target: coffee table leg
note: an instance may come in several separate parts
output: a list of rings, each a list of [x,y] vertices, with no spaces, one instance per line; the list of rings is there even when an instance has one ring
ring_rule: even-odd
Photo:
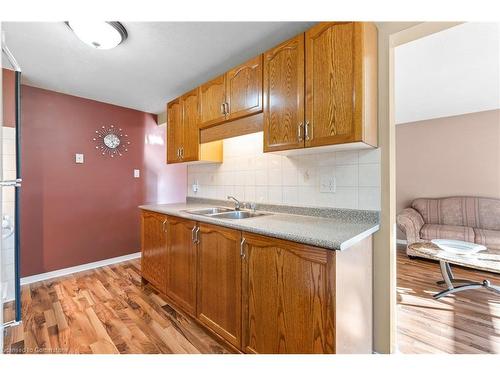
[[[489,280],[483,280],[483,286],[489,290],[494,292],[500,294],[500,287],[493,285],[492,286]]]
[[[451,279],[451,282],[454,284],[463,284],[472,283],[473,281],[466,279]],[[438,285],[442,285],[447,283],[443,280],[435,282]]]
[[[450,263],[444,262],[445,264],[445,271],[448,276],[448,278],[452,284],[456,284],[457,283],[462,284],[466,284],[473,283],[473,281],[466,279],[455,279],[451,269]],[[441,285],[446,284],[446,280],[440,280],[442,281],[437,281],[437,285]],[[443,270],[441,267],[441,271],[443,274]]]
[[[461,291],[481,288],[484,287],[489,290],[494,292],[500,294],[500,287],[492,285],[489,280],[484,280],[480,283],[462,279],[454,279],[449,263],[443,260],[440,260],[440,267],[443,278],[443,281],[439,281],[437,284],[439,285],[446,284],[447,289],[438,293],[433,296],[436,299],[438,299],[452,293],[456,293]],[[465,283],[466,284],[454,287],[453,282]]]
[[[470,284],[462,285],[455,288],[448,289],[434,295],[433,298],[438,299],[452,293],[456,293],[461,291],[473,289],[478,289],[484,287],[483,283],[472,283]]]
[[[451,267],[449,263],[445,262],[446,273],[447,273],[450,280],[453,280],[454,278],[454,276],[452,272]]]
[[[451,279],[453,276],[451,272],[451,269],[448,263],[440,259],[439,264],[440,262],[440,267],[444,282],[448,288],[450,290],[454,289],[454,287],[451,281]]]

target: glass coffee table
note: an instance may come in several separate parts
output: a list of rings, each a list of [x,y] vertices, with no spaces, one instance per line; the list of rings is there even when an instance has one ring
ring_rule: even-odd
[[[466,255],[460,255],[448,252],[430,242],[420,242],[409,245],[409,248],[419,256],[425,258],[439,261],[441,271],[443,280],[437,282],[438,285],[446,285],[447,289],[436,294],[432,297],[438,299],[452,293],[473,289],[485,288],[495,293],[500,294],[500,287],[491,284],[489,280],[484,280],[481,282],[475,282],[470,280],[458,279],[454,278],[451,268],[451,264],[463,266],[487,272],[500,273],[500,250],[488,249],[474,254]]]

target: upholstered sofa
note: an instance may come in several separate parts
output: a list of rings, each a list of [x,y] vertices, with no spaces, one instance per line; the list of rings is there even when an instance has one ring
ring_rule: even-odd
[[[406,235],[408,245],[417,242],[423,242],[435,239],[454,239],[481,244],[493,249],[500,249],[500,199],[473,197],[448,197],[439,199],[421,198],[413,201],[410,208],[405,208],[397,217],[397,224]],[[416,256],[407,246],[407,255]]]

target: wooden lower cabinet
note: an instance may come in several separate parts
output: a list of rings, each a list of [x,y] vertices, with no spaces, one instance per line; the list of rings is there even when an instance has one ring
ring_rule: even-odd
[[[335,252],[272,238],[247,233],[243,233],[245,259],[243,289],[243,351],[250,353],[335,353],[334,300],[334,272]]]
[[[208,224],[199,224],[198,243],[198,293],[197,313],[199,321],[208,327],[237,348],[241,348],[241,291],[242,261],[240,251],[241,232],[236,230]]]
[[[232,348],[247,353],[305,353],[372,353],[373,333],[372,264],[372,237],[368,236],[343,251],[334,251],[204,223],[143,211],[142,216],[142,276],[166,295],[172,304],[193,317]]]
[[[194,234],[197,227],[195,221],[187,220],[175,217],[169,216],[168,221],[167,249],[168,265],[168,277],[167,296],[176,304],[192,316],[196,316],[196,294],[197,248],[194,239]]]
[[[141,246],[142,254],[141,261],[142,277],[155,286],[160,291],[165,293],[167,286],[167,263],[168,259],[167,252],[167,235],[166,230],[167,220],[167,216],[157,213],[143,210],[141,218]]]

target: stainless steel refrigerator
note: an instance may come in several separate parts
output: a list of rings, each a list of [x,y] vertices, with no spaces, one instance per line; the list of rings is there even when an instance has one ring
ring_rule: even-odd
[[[15,119],[14,124],[5,124],[2,118],[0,155],[1,153],[2,163],[0,167],[0,187],[1,191],[0,212],[2,219],[1,260],[0,265],[1,280],[0,309],[4,312],[4,304],[10,304],[8,309],[9,313],[4,316],[0,313],[1,322],[4,327],[20,324],[22,318],[21,314],[20,283],[20,211],[21,165],[21,69],[8,47],[2,33],[2,67],[14,70],[14,87],[7,87],[6,91],[14,91],[15,95]],[[9,82],[2,82],[3,85],[13,84]]]

